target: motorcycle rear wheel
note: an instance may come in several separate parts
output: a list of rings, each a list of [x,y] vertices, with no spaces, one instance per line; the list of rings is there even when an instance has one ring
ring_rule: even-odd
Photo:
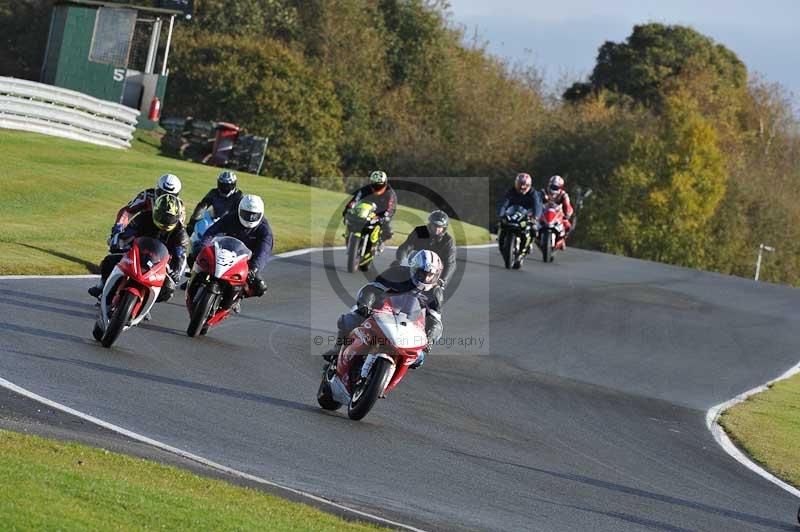
[[[109,349],[118,338],[124,328],[131,319],[133,308],[137,300],[135,295],[127,291],[121,294],[119,302],[112,315],[101,339],[102,345]]]
[[[338,409],[343,405],[333,399],[332,393],[329,382],[327,378],[329,369],[327,367],[317,392],[317,399],[318,403],[323,409],[333,411]]]
[[[92,333],[93,336],[96,341],[100,342],[102,339],[104,332],[101,325],[100,325],[99,321],[95,321],[95,322]]]
[[[190,338],[196,336],[198,333],[203,334],[203,329],[207,330],[206,322],[216,302],[217,294],[207,291],[204,287],[199,289],[202,293],[199,298],[197,305],[193,309],[189,325],[187,329],[187,334]]]
[[[380,395],[382,391],[385,375],[389,371],[390,365],[389,361],[384,358],[377,358],[374,363],[365,382],[363,383],[354,390],[352,398],[348,407],[348,417],[353,420],[359,420],[367,415]]]

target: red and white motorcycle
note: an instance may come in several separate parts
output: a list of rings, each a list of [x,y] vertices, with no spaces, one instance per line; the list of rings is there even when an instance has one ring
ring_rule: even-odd
[[[105,283],[100,300],[100,310],[98,319],[95,323],[92,336],[106,347],[110,347],[123,331],[139,324],[148,314],[157,300],[167,274],[170,255],[165,245],[158,240],[147,237],[138,237],[132,243],[130,248],[111,272]]]
[[[561,206],[551,201],[544,205],[543,211],[536,223],[537,238],[535,239],[537,245],[541,250],[543,262],[553,262],[555,251],[565,249],[566,234],[564,223],[564,215]]]
[[[205,335],[209,328],[230,316],[232,306],[246,293],[247,279],[249,271],[248,262],[253,253],[239,240],[229,236],[221,236],[213,239],[210,244],[200,251],[195,261],[186,291],[186,305],[191,318],[187,331],[188,336]]]
[[[325,367],[317,398],[321,407],[328,410],[336,410],[344,404],[348,405],[349,419],[360,420],[369,412],[378,398],[386,396],[404,377],[410,365],[416,361],[422,351],[427,348],[427,337],[425,331],[425,315],[416,296],[412,294],[387,295],[381,307],[373,310],[371,315],[358,327],[351,332],[345,345],[340,350],[337,360]]]

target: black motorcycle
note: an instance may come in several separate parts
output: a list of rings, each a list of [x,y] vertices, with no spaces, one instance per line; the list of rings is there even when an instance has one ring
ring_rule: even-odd
[[[347,248],[347,269],[350,274],[359,269],[366,271],[373,260],[380,246],[381,230],[381,223],[376,211],[378,207],[373,203],[363,201],[348,209],[345,215],[345,222],[347,229],[345,236]]]
[[[519,205],[513,205],[506,210],[500,221],[501,235],[499,239],[500,249],[506,269],[519,269],[528,253],[533,239],[534,225],[531,211]]]

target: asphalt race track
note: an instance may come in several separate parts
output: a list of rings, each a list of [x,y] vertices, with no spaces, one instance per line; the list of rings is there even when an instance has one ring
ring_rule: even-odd
[[[328,279],[338,279],[353,293],[364,277],[344,273],[343,258],[325,268],[321,252],[273,261],[268,268],[269,293],[263,299],[245,301],[242,312],[196,340],[184,335],[188,320],[180,291],[174,301],[155,307],[151,322],[123,334],[114,349],[106,350],[90,338],[96,309],[84,290],[93,282],[85,279],[0,279],[0,376],[39,395],[222,464],[424,529],[745,531],[758,530],[795,530],[798,499],[741,466],[718,446],[704,424],[707,409],[779,375],[800,360],[800,290],[572,249],[557,256],[554,265],[529,260],[520,272],[504,270],[497,249],[470,249],[458,264],[465,274],[445,308],[445,336],[450,339],[360,423],[318,409],[315,397],[321,365],[314,339],[334,333],[336,318],[345,308]]]

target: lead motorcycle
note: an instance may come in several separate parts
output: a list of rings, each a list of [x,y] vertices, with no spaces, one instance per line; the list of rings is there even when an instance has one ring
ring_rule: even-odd
[[[187,336],[205,335],[209,328],[230,316],[232,306],[246,293],[247,280],[249,272],[248,262],[253,253],[239,240],[229,236],[220,236],[215,238],[199,252],[192,269],[191,277],[188,283],[186,293],[186,304],[190,317],[190,322],[187,329]]]
[[[501,229],[503,237],[500,248],[505,267],[509,269],[519,269],[528,253],[532,242],[534,225],[531,211],[519,205],[513,205],[506,209],[500,221]]]
[[[425,315],[416,296],[412,294],[402,294],[386,297],[381,307],[374,310],[362,324],[351,332],[335,361],[326,365],[317,395],[319,405],[326,410],[336,410],[347,404],[349,419],[360,420],[370,411],[379,397],[385,397],[404,377],[410,365],[416,361],[422,351],[427,348],[427,337],[425,331]]]
[[[104,285],[103,292],[100,298],[100,307],[99,316],[93,328],[93,337],[105,347],[111,347],[123,331],[139,324],[148,314],[157,300],[168,272],[170,256],[166,247],[161,241],[147,237],[139,237],[133,240],[130,248],[111,272]]]
[[[347,250],[347,270],[351,274],[358,269],[366,270],[374,259],[380,243],[381,224],[376,212],[377,208],[374,203],[361,201],[346,211],[345,222],[347,229],[345,235]]]

